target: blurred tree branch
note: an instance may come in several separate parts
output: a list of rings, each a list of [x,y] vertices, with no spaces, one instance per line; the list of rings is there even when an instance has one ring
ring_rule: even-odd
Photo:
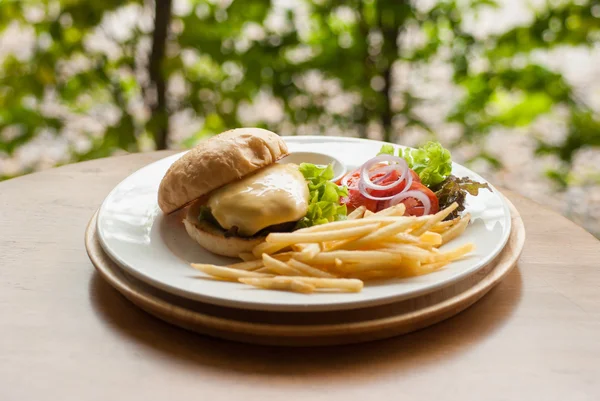
[[[154,17],[155,22],[152,39],[152,48],[149,61],[149,75],[153,90],[151,91],[152,97],[148,102],[151,108],[152,116],[148,124],[149,131],[153,134],[156,148],[160,150],[167,148],[168,135],[169,131],[169,114],[167,106],[167,85],[163,65],[165,58],[165,52],[171,18],[172,8],[171,0],[155,0]]]
[[[384,82],[382,90],[382,101],[381,124],[384,134],[384,141],[391,141],[392,122],[393,114],[391,96],[393,81],[392,70],[394,63],[397,59],[399,54],[398,39],[399,31],[405,22],[403,13],[399,12],[395,12],[397,7],[392,3],[378,2],[379,7],[378,12],[378,27],[382,34],[383,39],[381,67],[382,69],[381,74]],[[405,1],[398,1],[398,5],[401,7],[405,5]]]

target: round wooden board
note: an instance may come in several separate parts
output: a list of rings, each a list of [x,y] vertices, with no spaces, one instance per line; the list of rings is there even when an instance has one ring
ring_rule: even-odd
[[[156,289],[128,275],[105,254],[97,238],[96,229],[96,214],[92,217],[86,230],[85,243],[89,257],[101,276],[130,301],[147,312],[169,323],[198,333],[235,341],[258,344],[284,346],[322,346],[366,342],[404,334],[427,327],[460,313],[480,299],[509,273],[519,258],[525,241],[525,230],[523,222],[516,208],[505,198],[511,209],[512,227],[509,239],[503,251],[488,265],[460,281],[429,294],[390,304],[353,310],[330,312],[266,312],[227,308],[188,300]]]

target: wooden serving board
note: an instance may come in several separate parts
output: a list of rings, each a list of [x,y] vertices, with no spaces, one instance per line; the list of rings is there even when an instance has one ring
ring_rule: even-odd
[[[507,200],[511,209],[512,225],[509,239],[503,251],[490,263],[475,273],[458,282],[428,294],[402,301],[379,306],[351,310],[330,312],[262,312],[222,307],[193,301],[164,292],[148,285],[127,274],[106,255],[97,239],[95,214],[89,223],[85,235],[86,248],[90,258],[100,275],[125,297],[145,311],[171,324],[202,334],[247,343],[284,346],[320,346],[357,343],[392,337],[424,328],[456,315],[476,302],[505,277],[515,265],[522,251],[525,239],[524,224],[516,208]]]

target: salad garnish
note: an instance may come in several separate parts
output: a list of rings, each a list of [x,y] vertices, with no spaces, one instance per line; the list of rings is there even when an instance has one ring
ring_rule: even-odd
[[[466,197],[468,193],[473,196],[477,196],[480,189],[486,189],[492,191],[487,183],[480,183],[467,177],[458,178],[458,177],[451,175],[442,182],[436,185],[431,188],[434,192],[439,201],[440,208],[443,209],[455,202],[458,204],[458,208],[453,211],[446,219],[453,219],[459,216],[460,212],[465,210]]]
[[[476,196],[481,188],[491,190],[487,184],[477,182],[467,177],[458,178],[452,175],[452,161],[450,152],[438,142],[428,142],[418,149],[396,148],[390,144],[383,145],[378,155],[365,163],[358,169],[349,173],[341,179],[340,185],[348,187],[348,195],[340,201],[351,209],[362,206],[374,213],[402,202],[406,207],[406,215],[418,216],[436,213],[454,202],[459,206],[447,219],[452,219],[465,209],[467,194]]]

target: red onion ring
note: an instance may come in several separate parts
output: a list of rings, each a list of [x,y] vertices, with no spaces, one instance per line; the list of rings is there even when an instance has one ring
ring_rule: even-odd
[[[374,171],[374,173],[379,173],[382,171],[380,170],[388,171],[389,169],[389,172],[383,176],[373,181],[374,184],[378,184],[379,182],[383,181],[390,176],[392,172],[396,170],[395,166],[391,165],[387,165],[387,166],[382,167]],[[400,193],[404,192],[408,190],[412,184],[413,180],[413,178],[412,174],[408,174],[406,178],[406,183],[405,187]],[[397,180],[398,185],[403,181],[401,180]]]
[[[372,182],[376,183],[380,182],[384,180],[390,176],[392,171],[397,169],[393,166],[387,165],[383,165],[370,172],[370,177],[371,177],[382,172],[381,170],[388,171],[388,173],[383,176],[378,178]],[[356,181],[352,186],[348,186],[348,182],[358,171],[360,174],[360,168],[348,173],[343,177],[341,181],[341,185],[349,188],[347,189],[353,189],[357,188],[358,184]]]
[[[364,184],[364,182],[359,182],[358,187],[359,190],[362,196],[369,199],[378,201],[382,201],[389,200],[395,197],[397,195],[393,195],[385,197],[377,197],[372,195],[368,193],[366,188]]]
[[[395,156],[384,154],[371,159],[362,165],[360,176],[360,182],[363,182],[366,188],[378,190],[386,190],[391,189],[399,185],[403,181],[404,181],[407,175],[410,176],[408,166],[405,160]],[[387,161],[396,163],[388,166],[393,167],[401,173],[400,178],[391,184],[385,185],[379,185],[372,182],[369,175],[369,171],[372,166],[378,163]]]
[[[395,166],[389,165],[385,165],[374,170],[370,176],[371,179],[374,175],[379,174],[383,172],[385,173],[384,175],[378,178],[373,181],[374,184],[378,184],[386,179],[391,175],[393,171],[397,171],[396,170]]]
[[[372,195],[368,192],[364,182],[359,182],[358,184],[358,188],[362,196],[369,199],[378,201],[382,201],[389,200],[393,198],[399,194],[405,193],[410,187],[412,185],[413,179],[411,175],[409,175],[406,181],[407,181],[406,185],[400,193],[389,196],[383,197],[374,196]]]
[[[420,191],[415,190],[411,190],[406,192],[400,193],[392,197],[389,201],[387,207],[393,206],[399,203],[403,200],[409,198],[413,198],[421,202],[423,205],[424,210],[423,215],[428,215],[431,209],[431,202],[428,196],[424,193]]]

